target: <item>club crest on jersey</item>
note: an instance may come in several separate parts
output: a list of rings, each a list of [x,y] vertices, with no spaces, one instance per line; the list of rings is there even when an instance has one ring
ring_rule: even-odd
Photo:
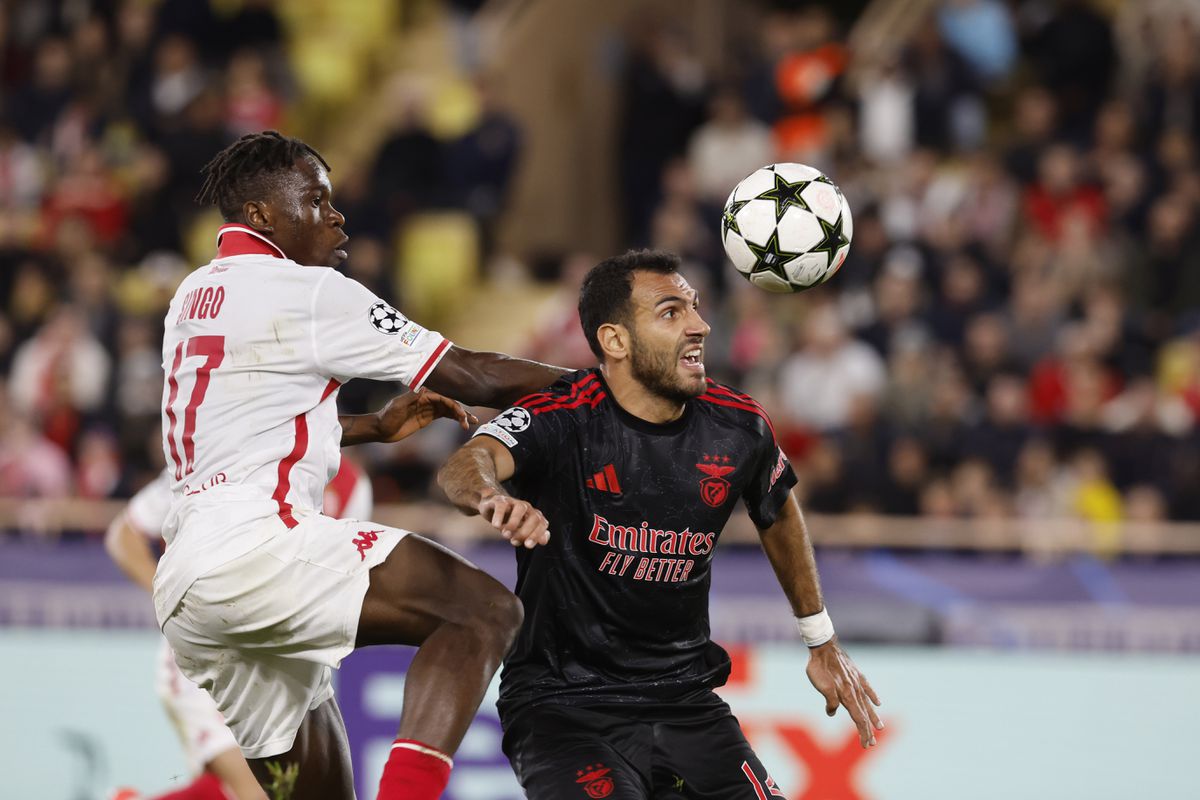
[[[724,477],[736,470],[736,466],[730,464],[731,460],[728,456],[711,455],[705,454],[702,462],[695,465],[706,477],[700,479],[701,499],[708,505],[715,508],[719,507],[727,501],[729,494],[730,484]]]
[[[390,305],[382,301],[378,301],[371,306],[368,313],[369,322],[379,331],[387,335],[394,335],[400,332],[407,320],[403,315]]]
[[[610,796],[614,789],[614,783],[609,774],[612,770],[601,764],[588,765],[582,770],[577,771],[576,783],[581,785],[585,794],[590,798],[597,800]]]

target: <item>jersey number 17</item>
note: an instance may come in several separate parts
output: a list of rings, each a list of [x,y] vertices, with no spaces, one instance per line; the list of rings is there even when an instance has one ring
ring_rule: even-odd
[[[204,401],[208,388],[212,371],[220,366],[225,354],[224,349],[225,337],[217,335],[202,335],[193,337],[177,345],[168,381],[168,396],[164,411],[168,421],[167,442],[176,481],[193,472],[195,453],[194,439],[197,411]],[[176,409],[179,392],[178,373],[185,358],[203,357],[204,361],[196,370],[195,383],[183,412],[182,446],[183,458],[176,443],[176,432],[178,420]]]

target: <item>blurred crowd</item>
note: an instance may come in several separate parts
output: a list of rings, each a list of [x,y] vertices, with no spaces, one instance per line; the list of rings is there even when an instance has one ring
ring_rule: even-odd
[[[127,497],[160,470],[161,333],[164,310],[181,278],[212,253],[216,214],[195,204],[203,164],[243,133],[275,128],[297,134],[292,115],[300,99],[294,72],[297,60],[280,3],[270,0],[211,3],[206,0],[13,0],[0,9],[0,497]],[[412,93],[397,108],[379,145],[358,168],[336,173],[338,207],[353,221],[355,258],[348,270],[382,296],[394,297],[391,234],[398,222],[424,208],[454,208],[472,217],[487,243],[520,147],[519,130],[497,106],[486,79],[474,84],[476,111],[472,125],[450,138],[432,135],[422,97]],[[431,458],[418,447],[389,459],[383,499],[423,496]],[[351,385],[342,398],[350,412],[360,412],[394,387]],[[320,50],[306,54],[320,66]]]
[[[1200,519],[1197,417],[1200,412],[1200,168],[1200,5],[1183,2],[1090,3],[1083,0],[942,0],[927,17],[861,24],[852,37],[828,5],[768,4],[760,28],[732,49],[723,69],[706,67],[685,29],[644,23],[629,40],[620,146],[622,209],[629,242],[683,253],[706,297],[705,312],[714,326],[707,357],[710,373],[740,385],[768,406],[798,472],[808,510],[962,517],[1082,518],[1095,521]],[[718,214],[732,186],[758,167],[780,160],[819,166],[841,186],[854,211],[854,240],[848,260],[828,285],[797,297],[767,296],[740,280],[722,257]]]
[[[645,20],[620,38],[620,119],[615,156],[624,244],[668,248],[683,255],[713,331],[706,356],[711,375],[750,391],[768,407],[799,475],[807,509],[971,517],[1200,520],[1200,224],[1200,12],[1186,0],[1148,0],[1114,5],[1073,0],[943,0],[931,14],[872,41],[817,4],[755,2],[762,24],[732,29],[720,64],[706,60],[687,25]],[[7,3],[0,22],[0,496],[127,496],[161,465],[158,413],[162,379],[159,341],[163,308],[189,264],[182,254],[203,210],[193,204],[201,164],[242,132],[286,125],[295,95],[284,28],[270,0],[245,0],[223,15],[201,2]],[[390,232],[404,215],[429,207],[462,209],[477,222],[488,254],[522,151],[522,132],[485,79],[478,80],[475,126],[450,140],[432,134],[419,102],[400,109],[395,127],[364,168],[333,176],[355,240],[349,272],[383,295],[394,297]],[[731,186],[759,166],[793,160],[822,168],[840,185],[854,210],[854,240],[847,263],[825,287],[798,296],[768,296],[738,278],[723,257],[718,221]],[[571,367],[590,363],[572,308],[580,275],[597,257],[576,252],[558,268],[559,300],[531,333],[526,353]],[[454,439],[437,435],[372,458],[380,500],[425,496],[430,474]],[[363,411],[381,388],[351,384],[342,392],[347,411]]]

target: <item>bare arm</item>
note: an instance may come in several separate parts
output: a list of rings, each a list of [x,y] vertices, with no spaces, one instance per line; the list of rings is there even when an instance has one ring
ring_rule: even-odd
[[[477,424],[478,420],[455,401],[423,387],[416,392],[407,393],[393,398],[377,412],[361,415],[338,415],[342,430],[341,447],[370,442],[392,443],[408,437],[430,424],[434,419],[441,418],[455,419],[464,430],[468,430],[471,424]]]
[[[438,481],[452,503],[467,515],[480,514],[514,546],[523,545],[528,548],[549,542],[548,524],[541,512],[525,501],[510,497],[500,483],[514,476],[515,466],[511,453],[499,442],[488,436],[477,436],[455,452],[439,472]]]
[[[822,611],[824,607],[813,550],[802,514],[794,495],[790,493],[773,526],[759,531],[762,545],[796,617],[806,617]]]
[[[760,531],[762,545],[797,618],[809,617],[824,611],[824,605],[812,546],[802,514],[794,495],[790,494],[773,525]],[[844,706],[858,728],[861,746],[866,747],[876,744],[874,730],[885,727],[874,709],[881,703],[872,687],[841,647],[836,636],[811,649],[807,674],[814,687],[826,698],[826,713],[832,717],[839,705]]]
[[[431,389],[456,399],[465,404],[502,409],[524,396],[546,387],[570,370],[492,352],[474,351],[452,346],[428,377],[426,383]]]
[[[127,513],[122,512],[110,525],[106,532],[104,544],[108,554],[125,575],[148,592],[152,591],[153,580],[157,563],[148,538],[130,522]]]

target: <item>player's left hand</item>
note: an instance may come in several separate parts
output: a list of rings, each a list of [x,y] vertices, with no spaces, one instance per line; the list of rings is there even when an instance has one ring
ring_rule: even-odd
[[[394,397],[376,413],[379,430],[378,442],[393,443],[410,436],[439,418],[455,419],[465,431],[479,420],[457,402],[422,386],[416,391]]]
[[[813,686],[826,698],[826,714],[833,717],[839,705],[845,708],[858,728],[861,746],[866,748],[876,744],[875,730],[881,730],[885,727],[874,708],[882,704],[872,687],[850,658],[840,647],[835,637],[825,644],[810,649],[810,659],[806,672]]]

